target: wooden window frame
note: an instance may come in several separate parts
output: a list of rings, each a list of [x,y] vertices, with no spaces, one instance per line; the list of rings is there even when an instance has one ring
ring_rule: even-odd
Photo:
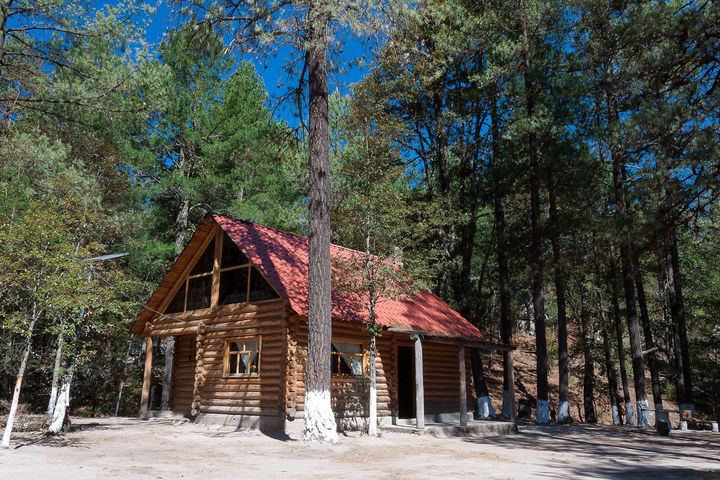
[[[248,336],[238,336],[227,338],[225,339],[225,343],[223,361],[223,378],[259,378],[261,374],[262,360],[262,335],[250,335]],[[229,373],[230,359],[229,361],[230,353],[230,346],[232,342],[242,341],[246,342],[249,340],[258,340],[258,365],[257,372],[239,373]]]
[[[369,353],[367,345],[365,342],[352,339],[342,338],[331,338],[331,363],[332,363],[332,355],[335,354],[341,355],[362,356],[362,374],[354,374],[332,373],[330,377],[341,379],[359,379],[368,377],[368,370],[367,366]],[[360,345],[361,349],[361,353],[336,352],[332,346],[333,343],[340,343]],[[338,364],[338,370],[340,369]],[[332,371],[332,364],[331,368]]]
[[[233,305],[250,305],[249,294],[250,294],[252,269],[256,269],[259,275],[262,276],[253,262],[248,257],[248,263],[221,268],[224,234],[222,229],[218,228],[198,249],[193,258],[177,281],[177,288],[171,290],[160,311],[164,312],[176,294],[182,289],[185,293],[182,311],[172,313],[178,314],[209,311],[215,308]],[[247,287],[244,301],[231,304],[219,305],[220,278],[221,273],[242,268],[247,269]],[[210,306],[205,308],[187,310],[189,280],[205,276],[211,277],[211,285]],[[192,268],[212,242],[215,242],[215,255],[212,271],[193,275],[189,274]],[[276,298],[254,301],[253,304],[260,304],[274,302],[283,298],[274,287],[262,277],[270,286],[275,293]]]

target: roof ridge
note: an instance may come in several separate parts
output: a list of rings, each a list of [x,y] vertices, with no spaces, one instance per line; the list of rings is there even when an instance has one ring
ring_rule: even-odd
[[[309,237],[280,229],[251,221],[239,219],[215,212],[210,212],[212,216],[217,216],[224,217],[232,221],[240,222],[244,223],[249,224],[277,232],[294,236],[304,240],[309,241]],[[365,252],[347,247],[338,244],[330,243],[331,247],[334,247],[352,252],[358,253],[363,255],[367,255],[367,252]],[[368,254],[372,257],[380,258],[379,256],[372,254]]]

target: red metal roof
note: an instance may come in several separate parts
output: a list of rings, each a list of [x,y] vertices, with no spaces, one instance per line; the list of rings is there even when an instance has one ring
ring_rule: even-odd
[[[297,314],[306,316],[308,308],[308,238],[298,235],[217,214],[210,214],[213,218],[251,261]],[[429,291],[421,291],[408,298],[398,299],[381,298],[376,307],[377,323],[385,327],[422,331],[435,336],[484,340],[485,336],[479,330],[441,299]],[[367,308],[334,290],[332,294],[332,315],[334,319],[366,323],[368,318]],[[331,259],[337,260],[350,255],[364,255],[363,253],[331,244]]]

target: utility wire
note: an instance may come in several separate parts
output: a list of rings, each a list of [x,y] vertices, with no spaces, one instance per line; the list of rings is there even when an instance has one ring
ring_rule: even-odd
[[[114,289],[124,297],[134,303],[150,311],[159,315],[163,318],[167,318],[172,319],[178,321],[185,321],[169,314],[158,311],[147,306],[147,304],[139,301],[122,291],[119,286],[115,285],[95,271],[94,274],[95,277],[101,280],[110,287]]]

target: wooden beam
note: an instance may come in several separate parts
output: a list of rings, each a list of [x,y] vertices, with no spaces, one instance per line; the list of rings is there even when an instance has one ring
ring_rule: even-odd
[[[423,358],[421,337],[415,334],[414,339],[415,369],[415,381],[416,403],[416,425],[418,429],[424,429],[425,424],[424,413],[424,394],[423,371]]]
[[[220,274],[223,240],[223,229],[218,228],[215,233],[215,247],[212,279],[210,308],[217,307],[219,300]]]
[[[139,415],[141,419],[148,419],[149,406],[150,386],[151,381],[153,348],[153,337],[146,337],[146,349],[144,371],[143,383],[141,397],[140,411]]]
[[[467,426],[467,397],[466,374],[466,368],[465,347],[461,345],[458,349],[459,372],[460,388],[460,426]]]
[[[515,393],[515,384],[514,365],[513,352],[509,351],[505,353],[508,355],[509,381],[510,386],[509,395],[509,408],[510,422],[517,426],[517,407]]]

